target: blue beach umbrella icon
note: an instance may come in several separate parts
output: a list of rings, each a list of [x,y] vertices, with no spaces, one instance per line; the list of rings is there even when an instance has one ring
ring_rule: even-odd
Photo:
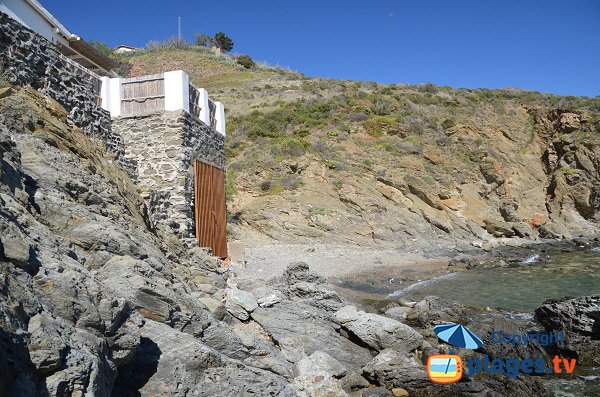
[[[472,349],[480,348],[483,343],[481,339],[466,327],[460,324],[449,323],[447,324],[442,324],[434,326],[433,330],[438,337],[439,338],[457,347]]]

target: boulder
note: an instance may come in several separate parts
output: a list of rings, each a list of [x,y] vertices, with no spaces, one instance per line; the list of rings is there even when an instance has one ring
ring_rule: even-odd
[[[403,353],[398,352],[392,349],[384,349],[374,359],[363,368],[365,375],[375,383],[378,383],[390,389],[395,388],[405,388],[410,390],[422,389],[432,384],[431,383],[425,371],[425,367],[415,359]]]
[[[571,356],[579,356],[578,364],[600,365],[600,295],[593,295],[577,298],[564,298],[556,300],[548,300],[535,310],[535,317],[544,327],[549,332],[564,332],[565,340],[565,346],[553,346],[555,351]]]
[[[295,284],[299,282],[324,283],[325,279],[315,274],[310,272],[309,266],[303,262],[294,262],[287,267],[283,276],[284,281],[289,285]]]
[[[406,323],[422,328],[429,328],[435,324],[450,322],[455,323],[464,323],[468,320],[463,306],[436,296],[428,296],[415,304],[406,316]]]
[[[503,333],[509,335],[526,335],[528,330],[524,328],[511,319],[505,316],[495,316],[490,325],[484,325],[481,330],[477,330],[476,334],[482,338],[483,344],[479,351],[488,355],[490,359],[511,357],[521,359],[529,358],[534,359],[541,358],[548,362],[549,359],[543,347],[535,340],[530,341],[526,344],[500,343],[494,343],[499,339],[499,334],[494,335],[494,333]]]
[[[339,326],[331,322],[323,312],[301,301],[295,302],[283,301],[269,308],[258,308],[253,311],[252,318],[261,325],[279,347],[282,353],[288,360],[295,362],[318,350],[326,353],[337,360],[348,369],[359,369],[373,358],[369,350],[354,343],[339,334]]]
[[[344,377],[347,373],[347,369],[335,359],[323,351],[316,351],[309,356],[302,359],[295,364],[293,369],[294,377],[324,375],[329,377],[340,378]]]
[[[141,330],[141,341],[131,361],[120,370],[114,386],[113,395],[132,395],[142,389],[145,395],[175,395],[179,396],[190,395],[202,377],[202,370],[223,365],[223,360],[220,355],[193,336],[180,332],[166,325],[147,319]]]
[[[390,308],[385,311],[385,316],[399,321],[404,323],[406,319],[408,314],[411,310],[410,308],[401,306],[396,306]]]
[[[392,348],[400,351],[407,352],[415,349],[421,345],[423,338],[420,334],[409,326],[398,321],[390,318],[358,310],[353,306],[345,306],[336,312],[334,316],[335,321],[348,331],[373,349],[379,351],[388,348]]]
[[[297,299],[301,299],[313,306],[327,311],[334,312],[343,306],[343,302],[337,293],[320,284],[308,282],[299,282],[288,286],[287,293],[291,300]]]
[[[249,314],[259,306],[257,301],[253,294],[249,292],[237,289],[226,289],[225,294],[225,306],[228,312],[240,320],[244,321],[249,319]]]

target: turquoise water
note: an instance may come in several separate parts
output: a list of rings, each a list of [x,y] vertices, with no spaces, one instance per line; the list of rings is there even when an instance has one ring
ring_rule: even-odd
[[[394,295],[412,300],[418,300],[428,295],[436,295],[450,299],[471,307],[501,309],[508,311],[517,320],[523,322],[533,322],[533,310],[548,299],[569,296],[582,296],[600,293],[600,252],[588,251],[584,252],[553,254],[538,261],[517,264],[509,268],[478,269],[446,275],[436,280],[430,280],[404,289],[396,290],[389,299],[394,299]],[[555,392],[557,397],[585,397],[600,396],[600,368],[577,366],[574,376],[555,376],[545,380],[548,387]],[[485,321],[486,314],[478,314],[471,320]]]
[[[509,268],[476,269],[445,276],[435,281],[413,286],[406,290],[397,290],[395,295],[417,300],[429,295],[435,295],[459,302],[467,306],[499,308],[516,312],[531,312],[546,299],[568,296],[580,296],[600,293],[600,252],[587,252],[555,254],[538,262],[519,264]]]

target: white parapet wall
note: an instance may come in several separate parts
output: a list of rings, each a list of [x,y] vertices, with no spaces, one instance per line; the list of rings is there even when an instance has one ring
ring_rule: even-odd
[[[101,98],[101,107],[106,110],[110,113],[111,117],[117,117],[121,115],[121,78],[114,78],[102,77]]]
[[[183,110],[190,111],[189,106],[189,76],[181,70],[164,73],[165,104],[165,111]]]
[[[221,133],[224,137],[226,134],[225,116],[224,109],[224,105],[220,102],[215,102],[215,108],[216,106],[215,114],[216,124],[215,128],[217,132]]]
[[[224,136],[226,135],[226,130],[224,106],[221,102],[214,102],[214,113],[211,118],[211,102],[207,90],[202,88],[199,89],[192,87],[197,96],[193,96],[197,102],[194,106],[194,112],[190,107],[190,80],[188,75],[181,70],[166,72],[162,74],[164,81],[164,92],[157,95],[153,95],[152,98],[160,97],[164,97],[164,109],[161,101],[159,110],[171,111],[184,110],[199,118],[205,124],[212,127],[218,132]],[[123,83],[131,84],[131,79],[115,78],[103,77],[101,90],[102,108],[110,112],[111,117],[115,118],[124,115],[129,115],[122,112],[122,101],[144,101],[148,96],[131,99],[123,98]],[[153,76],[147,76],[153,78],[148,80],[158,80]],[[214,116],[214,125],[211,125],[211,120]],[[154,112],[158,109],[154,107]],[[137,78],[143,81],[143,78]]]
[[[211,122],[210,121],[210,117],[209,98],[207,90],[203,88],[198,89],[199,93],[199,105],[201,109],[200,112],[199,119],[206,124],[210,126]]]

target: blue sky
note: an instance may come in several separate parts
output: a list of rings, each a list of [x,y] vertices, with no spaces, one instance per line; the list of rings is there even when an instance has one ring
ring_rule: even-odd
[[[600,95],[600,1],[592,0],[537,1],[529,0],[503,0],[405,1],[395,0],[346,1],[222,0],[174,0],[168,1],[146,0],[41,0],[42,4],[73,32],[87,39],[101,40],[112,46],[120,44],[143,46],[150,40],[163,40],[177,34],[177,17],[182,16],[182,35],[192,41],[195,32],[212,34],[222,30],[236,42],[233,52],[249,54],[256,60],[284,66],[311,76],[374,81],[385,83],[407,83],[416,84],[428,82],[455,87],[520,88],[566,95],[584,95],[594,97]]]

